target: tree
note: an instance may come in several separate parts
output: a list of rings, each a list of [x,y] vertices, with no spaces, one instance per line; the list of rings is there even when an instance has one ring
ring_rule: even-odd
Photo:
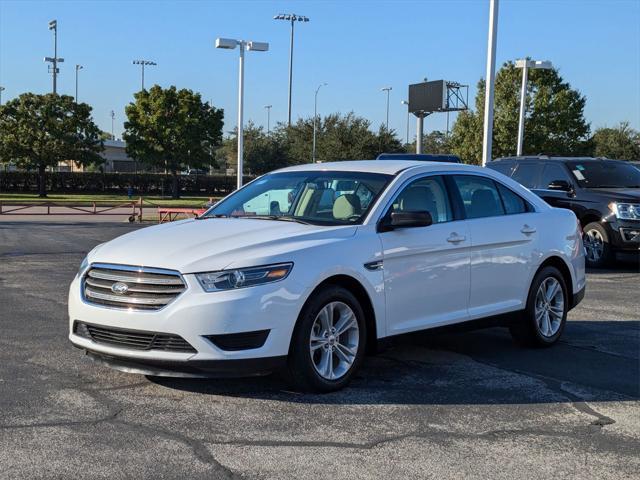
[[[125,129],[123,137],[127,144],[126,149],[128,155],[135,160],[170,171],[173,177],[172,198],[179,198],[178,171],[188,167],[201,168],[214,162],[213,156],[215,147],[219,145],[222,139],[223,111],[201,100],[201,95],[187,89],[177,90],[175,86],[165,89],[155,84],[150,90],[143,90],[133,95],[136,100],[125,108],[127,119],[124,125]]]
[[[263,127],[258,127],[251,120],[244,128],[244,159],[243,166],[244,173],[260,175],[279,168],[289,165],[288,153],[286,146],[286,140],[284,136],[275,132],[269,135],[264,131]],[[222,148],[223,156],[226,165],[235,166],[237,161],[237,129],[233,129],[230,137],[224,140]]]
[[[595,131],[591,140],[593,147],[593,155],[599,157],[605,157],[614,159],[635,160],[640,160],[640,132],[630,128],[629,122],[621,122],[616,128],[600,128]]]
[[[524,154],[541,154],[573,156],[587,154],[589,147],[589,125],[584,118],[585,97],[565,82],[555,69],[530,71],[527,92],[524,145]],[[512,62],[506,62],[497,74],[495,88],[493,140],[492,158],[516,154],[518,126],[519,101],[522,73]],[[479,164],[482,156],[482,132],[484,109],[485,81],[480,79],[475,101],[476,111],[461,112],[454,126],[451,137],[451,149],[466,162]]]
[[[31,93],[25,93],[0,107],[0,157],[8,161],[14,161],[19,167],[38,170],[39,197],[46,197],[45,171],[47,167],[56,167],[60,161],[70,160],[83,165],[102,162],[99,152],[103,151],[103,144],[99,137],[100,131],[91,118],[91,107],[85,103],[76,103],[72,96],[52,94],[39,95]]]

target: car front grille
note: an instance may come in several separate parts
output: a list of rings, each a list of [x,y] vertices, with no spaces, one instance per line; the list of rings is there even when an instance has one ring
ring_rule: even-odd
[[[158,310],[167,305],[185,290],[186,286],[180,274],[174,271],[141,267],[98,264],[93,264],[84,277],[82,286],[84,300],[89,303],[103,306],[136,310]]]
[[[77,321],[74,324],[74,333],[81,337],[89,339],[97,343],[117,347],[138,350],[158,350],[176,352],[197,353],[196,349],[180,336],[173,334],[155,332],[131,330],[112,327],[100,326]]]

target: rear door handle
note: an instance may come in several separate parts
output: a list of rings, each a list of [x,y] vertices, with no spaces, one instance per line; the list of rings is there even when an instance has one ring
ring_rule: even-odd
[[[526,235],[530,235],[536,232],[537,231],[536,228],[532,227],[528,226],[530,225],[525,224],[521,230],[522,233]]]
[[[456,233],[453,233],[447,238],[447,242],[456,244],[462,242],[466,240],[466,238],[465,236],[461,236]]]

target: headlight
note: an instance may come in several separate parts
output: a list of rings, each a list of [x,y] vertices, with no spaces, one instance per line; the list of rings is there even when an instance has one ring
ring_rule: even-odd
[[[204,290],[210,292],[242,288],[280,281],[286,278],[293,267],[293,263],[283,263],[271,265],[245,268],[212,272],[198,273],[196,277]]]
[[[633,220],[640,220],[640,204],[622,203],[617,202],[609,203],[609,208],[615,215],[618,219]]]

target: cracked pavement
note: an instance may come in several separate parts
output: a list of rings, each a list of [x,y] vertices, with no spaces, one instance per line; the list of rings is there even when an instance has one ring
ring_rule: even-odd
[[[305,395],[291,392],[277,376],[243,379],[205,380],[154,378],[118,372],[92,362],[67,341],[66,299],[68,286],[84,254],[95,245],[138,227],[124,223],[0,222],[0,438],[0,478],[208,478],[313,479],[330,478],[493,478],[640,478],[640,275],[637,264],[625,264],[612,271],[589,272],[586,300],[571,313],[562,341],[552,349],[532,350],[515,347],[505,329],[495,328],[454,333],[417,333],[396,340],[385,352],[367,358],[361,372],[347,390],[327,395]]]

